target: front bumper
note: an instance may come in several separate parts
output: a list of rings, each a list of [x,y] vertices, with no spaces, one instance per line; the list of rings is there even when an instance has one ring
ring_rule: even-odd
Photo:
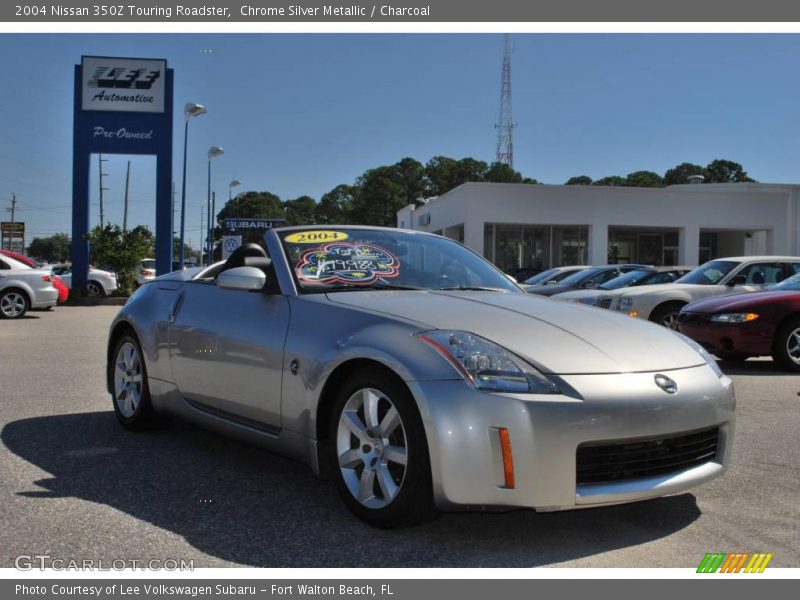
[[[768,355],[772,353],[773,333],[774,328],[765,323],[760,318],[752,322],[742,323],[713,323],[707,320],[700,322],[688,322],[679,320],[678,325],[679,331],[697,342],[711,352],[718,351],[758,356]]]
[[[408,382],[423,414],[430,453],[435,499],[440,508],[477,507],[526,507],[541,510],[553,510],[636,501],[684,491],[723,473],[730,459],[733,439],[735,398],[730,378],[719,379],[708,366],[666,372],[678,385],[678,392],[670,396],[655,385],[653,373],[562,376],[560,383],[564,395],[491,394],[474,390],[460,380]],[[618,441],[670,435],[719,426],[719,441],[715,458],[696,467],[652,477],[578,486],[576,476],[576,455],[578,446],[585,442]],[[506,488],[498,428],[508,428],[512,448],[515,488]]]

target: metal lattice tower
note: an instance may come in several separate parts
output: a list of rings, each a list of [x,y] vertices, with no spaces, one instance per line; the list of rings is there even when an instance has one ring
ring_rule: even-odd
[[[498,122],[495,126],[497,133],[496,161],[505,164],[513,168],[513,130],[516,126],[513,121],[512,112],[511,87],[511,56],[509,34],[504,34],[504,51],[501,78],[501,84],[500,105]]]

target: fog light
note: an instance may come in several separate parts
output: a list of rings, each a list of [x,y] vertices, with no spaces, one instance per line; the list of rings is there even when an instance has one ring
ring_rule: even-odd
[[[499,428],[498,430],[500,439],[504,471],[505,487],[512,490],[515,486],[515,481],[513,465],[513,460],[509,433],[507,428]]]
[[[630,311],[629,313],[628,311],[628,316],[633,317],[635,318],[639,316],[639,315],[638,311]]]

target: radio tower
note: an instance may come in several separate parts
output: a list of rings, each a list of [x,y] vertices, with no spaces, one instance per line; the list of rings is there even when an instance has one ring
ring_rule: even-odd
[[[509,34],[504,34],[504,50],[501,79],[501,87],[499,117],[498,122],[495,126],[497,133],[496,161],[507,165],[513,169],[513,129],[517,125],[513,124],[511,94],[511,56]]]

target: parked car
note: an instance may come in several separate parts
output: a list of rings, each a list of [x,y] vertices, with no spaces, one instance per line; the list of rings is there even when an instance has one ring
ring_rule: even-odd
[[[156,275],[156,260],[151,258],[145,258],[147,259],[142,259],[136,268],[136,278],[135,287],[138,287],[155,279]]]
[[[52,273],[45,269],[34,269],[3,254],[0,258],[0,318],[11,319],[22,318],[31,308],[44,309],[56,305],[59,294],[58,290],[53,286]]]
[[[526,294],[486,260],[456,242],[433,234],[388,228],[329,226],[322,231],[307,227],[272,228],[265,233],[266,248],[248,243],[213,267],[169,273],[136,291],[111,324],[108,346],[107,385],[118,421],[126,428],[143,430],[170,413],[307,462],[318,475],[332,478],[347,508],[366,522],[384,528],[432,519],[438,509],[493,506],[562,509],[636,501],[682,491],[722,474],[731,455],[734,427],[733,384],[701,346],[677,333],[610,312]]]
[[[52,272],[52,265],[38,263],[29,257],[17,253],[12,251],[4,250],[0,250],[0,254],[13,259],[33,269],[44,269]],[[62,304],[68,299],[69,293],[69,289],[58,275],[52,274],[52,281],[53,285],[59,292],[57,304]],[[43,307],[42,310],[48,310],[53,307]]]
[[[632,270],[639,269],[647,265],[621,264],[619,265],[605,265],[586,268],[571,275],[554,284],[524,285],[520,286],[527,292],[545,296],[553,296],[557,294],[580,289],[594,289],[606,282]]]
[[[538,274],[542,272],[542,268],[527,267],[523,267],[516,270],[509,274],[514,280],[516,282],[521,282]]]
[[[114,292],[117,288],[117,279],[115,274],[111,272],[95,268],[90,266],[88,274],[87,289],[90,296],[104,297]],[[59,276],[67,287],[71,289],[72,272],[71,267],[62,266],[53,269],[53,272]]]
[[[525,285],[552,285],[557,283],[569,276],[580,271],[591,267],[585,265],[581,266],[569,266],[555,267],[542,272],[523,281],[521,283]]]
[[[609,308],[612,298],[607,292],[643,285],[651,285],[671,283],[692,270],[692,267],[672,266],[655,266],[636,269],[620,275],[600,285],[596,288],[587,290],[577,290],[558,294],[553,297],[558,300],[577,302],[602,308]]]
[[[691,303],[683,307],[678,317],[678,327],[681,332],[693,339],[723,360],[741,360],[755,356],[772,356],[774,361],[787,371],[800,372],[800,274],[796,274],[774,286],[768,291],[708,298]]]
[[[630,316],[655,322],[671,328],[675,328],[678,314],[686,304],[706,297],[737,292],[749,292],[762,290],[791,276],[800,270],[800,257],[753,256],[723,258],[712,260],[700,266],[671,284],[655,286],[646,285],[621,291],[613,297],[611,307]]]

